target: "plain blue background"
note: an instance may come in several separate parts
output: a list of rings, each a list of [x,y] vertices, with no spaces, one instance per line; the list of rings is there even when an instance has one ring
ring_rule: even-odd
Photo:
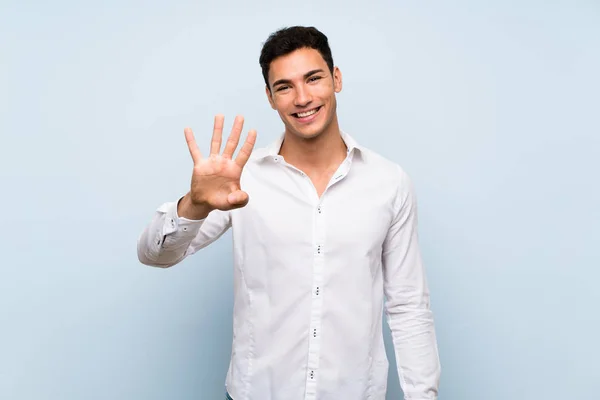
[[[231,234],[175,267],[165,271],[140,265],[136,256],[136,239],[161,203],[175,200],[188,190],[192,166],[182,129],[192,125],[204,153],[208,150],[214,114],[225,113],[227,130],[238,112],[246,117],[246,128],[258,129],[258,146],[271,142],[282,130],[281,122],[266,100],[258,60],[261,45],[271,32],[286,25],[314,25],[328,34],[336,63],[344,75],[344,89],[338,97],[341,126],[363,144],[401,164],[415,181],[419,200],[421,241],[431,289],[442,364],[441,400],[600,399],[600,321],[599,190],[600,152],[600,3],[596,1],[496,1],[316,2],[280,2],[126,1],[82,2],[59,0],[54,2],[2,1],[0,8],[0,206],[1,212],[0,268],[0,400],[148,400],[221,399],[230,350],[232,301]],[[401,399],[392,353],[388,399]]]

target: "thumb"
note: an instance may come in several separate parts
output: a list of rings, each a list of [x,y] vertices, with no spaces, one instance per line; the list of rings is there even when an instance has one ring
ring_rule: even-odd
[[[248,202],[249,201],[249,197],[247,193],[241,190],[237,190],[235,191],[230,193],[227,198],[229,204],[234,207],[241,207],[245,206]]]

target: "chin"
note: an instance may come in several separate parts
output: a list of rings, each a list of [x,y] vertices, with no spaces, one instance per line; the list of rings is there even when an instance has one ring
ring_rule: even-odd
[[[302,130],[292,129],[291,132],[292,133],[296,136],[300,137],[304,139],[311,139],[315,138],[319,136],[323,133],[323,129],[315,130],[311,130],[304,129]]]

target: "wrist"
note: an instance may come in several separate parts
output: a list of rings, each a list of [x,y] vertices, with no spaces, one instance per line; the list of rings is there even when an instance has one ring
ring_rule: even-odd
[[[179,202],[177,206],[177,212],[178,216],[188,219],[193,220],[201,220],[206,218],[210,212],[214,210],[212,207],[205,203],[196,203],[192,202],[191,197],[189,191]]]

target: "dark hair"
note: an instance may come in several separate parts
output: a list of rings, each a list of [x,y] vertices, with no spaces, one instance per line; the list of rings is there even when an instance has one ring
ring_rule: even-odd
[[[334,65],[331,50],[328,43],[328,38],[321,32],[313,27],[294,26],[281,29],[271,34],[263,45],[259,60],[265,82],[270,91],[268,76],[271,62],[278,57],[286,55],[296,50],[304,48],[311,48],[317,50],[321,55],[327,64],[331,73],[333,73]]]

